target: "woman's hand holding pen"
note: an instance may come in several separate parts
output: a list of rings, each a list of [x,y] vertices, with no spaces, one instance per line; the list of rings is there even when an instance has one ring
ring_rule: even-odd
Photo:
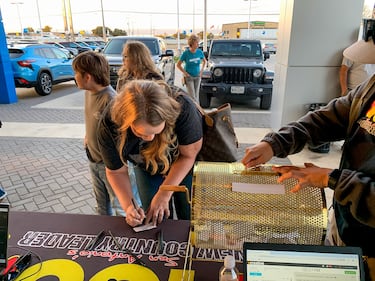
[[[130,204],[126,210],[126,221],[130,226],[134,227],[142,224],[146,216],[145,215],[144,210],[135,203],[134,199],[132,199],[132,204]]]

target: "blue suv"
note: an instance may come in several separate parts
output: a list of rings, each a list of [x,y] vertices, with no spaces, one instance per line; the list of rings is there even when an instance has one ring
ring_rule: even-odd
[[[36,92],[40,95],[43,96],[49,95],[52,91],[52,85],[72,80],[74,80],[74,72],[72,68],[72,64],[73,56],[64,52],[58,48],[51,45],[43,44],[21,44],[19,45],[14,45],[8,48],[16,87],[21,88],[28,88],[35,87]]]

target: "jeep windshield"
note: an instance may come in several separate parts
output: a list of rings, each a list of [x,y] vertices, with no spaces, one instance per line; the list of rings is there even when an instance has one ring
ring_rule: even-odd
[[[211,52],[211,56],[240,57],[247,57],[252,58],[261,56],[261,46],[259,43],[253,42],[217,42],[212,45]]]
[[[152,56],[156,56],[160,53],[159,48],[159,46],[157,40],[151,39],[143,39],[139,40],[129,39],[123,39],[117,38],[119,39],[113,38],[108,44],[104,51],[105,54],[110,55],[112,54],[117,55],[122,54],[123,47],[125,43],[129,40],[130,41],[140,41],[142,42],[147,46],[150,51]]]

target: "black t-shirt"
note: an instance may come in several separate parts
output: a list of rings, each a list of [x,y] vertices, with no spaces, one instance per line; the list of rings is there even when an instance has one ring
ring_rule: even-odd
[[[181,111],[176,121],[175,132],[177,136],[178,145],[189,145],[199,140],[203,137],[202,120],[202,116],[197,107],[191,99],[191,98],[185,95],[179,95],[176,99],[181,105]],[[117,126],[112,121],[110,117],[110,106],[109,106],[99,125],[98,132],[98,142],[105,166],[109,169],[116,170],[120,168],[124,165],[118,152],[117,145],[117,136],[118,138]],[[130,127],[127,131],[126,143],[122,152],[123,158],[143,168],[145,168],[144,160],[140,152],[143,147],[147,146],[148,142],[144,141],[140,138],[134,135]],[[170,162],[172,163],[175,159],[173,151],[170,152]]]

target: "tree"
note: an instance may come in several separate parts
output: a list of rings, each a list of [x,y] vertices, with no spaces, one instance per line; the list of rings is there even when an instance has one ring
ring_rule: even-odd
[[[52,29],[53,28],[47,25],[43,28],[42,27],[42,31],[45,32],[51,32]]]
[[[186,39],[187,35],[182,33],[180,33],[180,39]],[[177,38],[177,33],[176,33],[172,35],[173,37]]]
[[[124,30],[115,28],[112,33],[113,36],[123,36],[121,35],[126,36],[127,34],[128,33]]]
[[[103,37],[103,27],[101,26],[97,26],[96,28],[92,30],[93,35],[101,37]],[[106,27],[106,34],[113,34],[112,30],[110,28]]]

